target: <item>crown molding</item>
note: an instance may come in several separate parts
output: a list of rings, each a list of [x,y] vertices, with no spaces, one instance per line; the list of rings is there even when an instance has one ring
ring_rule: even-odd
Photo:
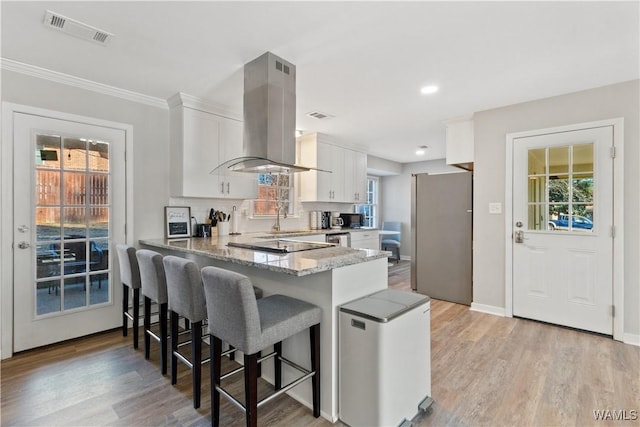
[[[74,87],[124,99],[162,109],[168,109],[167,100],[115,87],[70,75],[5,58],[0,58],[0,67],[4,70],[15,72]]]
[[[167,102],[170,108],[181,107],[185,107],[226,117],[234,120],[243,121],[242,113],[239,113],[231,108],[231,107],[215,103],[211,101],[199,98],[182,92],[178,92],[167,100]]]

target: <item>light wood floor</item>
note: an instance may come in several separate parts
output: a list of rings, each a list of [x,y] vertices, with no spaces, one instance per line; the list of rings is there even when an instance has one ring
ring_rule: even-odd
[[[640,411],[640,348],[622,344],[606,337],[521,319],[498,317],[470,311],[468,307],[441,301],[432,301],[432,393],[435,400],[432,410],[417,416],[413,421],[418,426],[460,425],[507,426],[604,426],[608,425],[637,426],[640,420],[595,421],[593,411],[597,409],[624,410],[627,418],[633,418],[633,411]],[[203,397],[201,410],[192,409],[190,372],[182,365],[177,386],[171,386],[170,379],[160,374],[156,343],[150,362],[144,359],[142,350],[132,350],[131,337],[123,338],[118,330],[19,354],[1,364],[1,426],[110,425],[133,426],[202,426],[210,424],[208,367],[203,368]],[[287,396],[283,396],[259,410],[259,424],[266,426],[330,426],[326,420],[313,418],[310,410]],[[390,269],[389,282],[391,287],[409,290],[409,263],[404,261]],[[221,425],[238,426],[245,424],[243,415],[223,398]],[[237,380],[233,385],[241,396],[242,385]],[[261,387],[263,394],[268,388],[265,382]]]

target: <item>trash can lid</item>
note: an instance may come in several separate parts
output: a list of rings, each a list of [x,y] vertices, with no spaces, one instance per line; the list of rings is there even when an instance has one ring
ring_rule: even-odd
[[[429,297],[424,295],[393,289],[386,289],[360,298],[340,306],[340,311],[375,321],[381,323],[387,322],[418,306],[425,304],[430,301]]]

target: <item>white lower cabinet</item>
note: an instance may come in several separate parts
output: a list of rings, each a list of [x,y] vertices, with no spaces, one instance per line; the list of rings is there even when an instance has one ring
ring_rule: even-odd
[[[351,231],[351,247],[355,249],[373,249],[378,250],[380,249],[379,238],[379,234],[378,230],[369,230],[365,231]]]

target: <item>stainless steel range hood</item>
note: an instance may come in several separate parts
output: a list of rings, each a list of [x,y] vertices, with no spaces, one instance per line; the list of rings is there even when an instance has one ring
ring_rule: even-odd
[[[233,159],[218,167],[224,166],[233,171],[258,173],[279,172],[294,172],[307,171],[311,168],[295,165],[295,139],[296,103],[296,66],[270,52],[267,52],[244,66],[244,126],[243,157]]]

